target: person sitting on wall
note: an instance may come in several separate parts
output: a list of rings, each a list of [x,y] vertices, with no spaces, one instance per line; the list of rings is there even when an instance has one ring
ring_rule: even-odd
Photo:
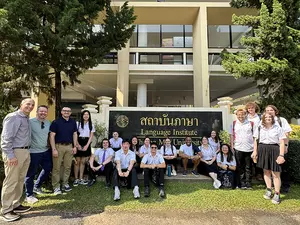
[[[200,162],[201,157],[201,153],[197,147],[197,146],[194,145],[193,146],[191,137],[186,137],[185,140],[185,144],[180,146],[179,153],[179,154],[182,159],[184,169],[183,176],[186,176],[187,174],[187,170],[188,164],[193,166],[192,174],[196,175],[196,176],[200,174],[197,172],[197,168]]]
[[[171,175],[175,176],[177,175],[176,171],[177,159],[177,152],[176,148],[171,142],[170,138],[166,138],[164,141],[164,145],[160,147],[160,153],[163,157],[166,163],[166,165],[170,165],[172,166],[172,170]]]
[[[150,139],[149,137],[145,137],[144,141],[144,145],[140,147],[139,152],[139,157],[142,158],[145,156],[143,155],[150,153]]]
[[[89,180],[88,187],[91,187],[96,181],[96,175],[100,175],[104,174],[106,178],[106,182],[105,185],[108,189],[111,185],[111,179],[113,171],[113,165],[112,161],[115,153],[113,149],[109,147],[109,140],[105,138],[106,139],[103,139],[101,144],[102,148],[100,148],[96,149],[95,153],[91,155],[89,162],[90,166],[89,171]]]
[[[218,152],[217,159],[217,164],[219,169],[218,174],[218,180],[220,180],[222,185],[221,187],[228,188],[234,188],[235,186],[235,178],[236,162],[235,158],[229,145],[228,144],[224,144],[221,146],[221,150],[219,154]]]
[[[123,139],[120,136],[119,138],[119,133],[117,132],[113,132],[113,137],[109,139],[110,144],[111,148],[115,151],[118,151],[120,148],[121,150],[122,144]]]
[[[140,197],[137,175],[134,165],[136,161],[136,157],[135,153],[128,149],[130,145],[128,140],[123,140],[122,147],[119,151],[116,152],[115,157],[116,167],[114,171],[113,179],[114,193],[114,199],[115,201],[120,200],[120,196],[119,181],[120,178],[125,178],[127,182],[127,188],[133,188],[134,199],[135,198],[136,199]]]
[[[144,170],[144,183],[145,187],[144,194],[145,198],[150,196],[150,189],[149,184],[150,186],[149,178],[151,179],[152,178],[153,183],[159,186],[159,196],[163,198],[164,196],[165,198],[164,185],[164,169],[166,166],[165,161],[163,157],[160,153],[157,152],[157,144],[155,143],[151,143],[151,151],[143,157],[141,164],[141,168],[145,169]]]

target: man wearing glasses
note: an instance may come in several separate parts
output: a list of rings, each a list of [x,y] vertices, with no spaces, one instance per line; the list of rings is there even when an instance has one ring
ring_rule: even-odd
[[[48,141],[50,125],[50,121],[46,119],[48,112],[48,107],[44,105],[41,105],[37,107],[36,118],[30,119],[31,133],[31,145],[29,150],[31,159],[29,168],[25,179],[26,195],[26,201],[31,204],[33,204],[39,200],[32,194],[34,193],[39,194],[43,194],[43,191],[41,190],[41,186],[46,179],[47,179],[52,168],[52,153],[50,149],[49,151]],[[36,174],[39,167],[43,168],[37,179],[34,185],[34,178]]]
[[[144,196],[149,198],[150,194],[150,178],[159,188],[159,195],[162,199],[163,198],[165,197],[164,186],[164,169],[166,166],[163,156],[159,153],[157,153],[157,144],[155,143],[151,143],[151,149],[150,153],[146,154],[143,158],[141,162],[141,166],[139,167],[143,168],[144,172],[144,187],[145,185]]]
[[[73,155],[76,154],[77,148],[76,150],[77,142],[77,128],[75,120],[70,118],[71,113],[71,109],[65,106],[61,111],[62,117],[58,118],[57,120],[53,121],[50,127],[50,143],[52,151],[53,160],[52,179],[52,185],[54,190],[54,194],[57,195],[62,194],[60,184],[60,180],[62,180],[62,188],[67,192],[72,190],[68,183],[69,178],[71,170]],[[60,174],[61,169],[63,173],[61,178]]]

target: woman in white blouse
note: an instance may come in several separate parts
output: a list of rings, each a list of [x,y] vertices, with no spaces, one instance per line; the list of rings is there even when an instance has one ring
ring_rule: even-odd
[[[150,153],[151,148],[150,147],[150,139],[149,137],[145,137],[144,141],[144,145],[141,146],[139,150],[139,156],[141,159],[145,156],[143,155]]]
[[[284,139],[286,139],[286,136],[282,128],[276,123],[273,115],[265,113],[262,118],[262,124],[255,130],[254,135],[255,141],[254,150],[252,154],[252,158],[257,161],[257,166],[264,170],[264,178],[267,188],[266,192],[264,195],[264,199],[272,199],[273,204],[280,204],[280,193],[281,181],[280,174],[282,171],[282,165],[285,161],[284,154]],[[272,191],[272,177],[273,181],[275,190],[274,197]],[[257,147],[257,142],[259,143]]]
[[[74,172],[75,180],[73,184],[73,186],[78,186],[78,184],[80,184],[85,185],[89,183],[83,179],[84,169],[89,157],[91,156],[91,147],[90,145],[92,141],[95,130],[95,129],[92,123],[90,113],[88,110],[84,110],[81,114],[81,117],[80,122],[77,122],[78,135],[78,139],[77,152],[75,155],[76,162],[74,166]],[[79,176],[78,178],[78,174],[79,172]]]
[[[203,169],[205,173],[208,173],[210,177],[214,180],[213,186],[217,189],[221,186],[221,182],[217,179],[217,174],[216,157],[216,153],[214,149],[208,144],[208,138],[204,136],[201,141],[202,145],[199,148],[199,149],[202,154],[201,162],[200,165],[200,169]]]
[[[120,136],[119,138],[119,133],[117,132],[113,132],[113,137],[109,139],[110,145],[110,146],[114,151],[118,151],[120,148],[121,150],[122,144],[123,139]]]
[[[220,142],[216,131],[213,130],[211,133],[211,137],[208,138],[209,145],[216,151],[217,154],[220,150]]]

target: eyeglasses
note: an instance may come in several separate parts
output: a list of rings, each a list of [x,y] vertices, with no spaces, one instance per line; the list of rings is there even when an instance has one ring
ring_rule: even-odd
[[[157,147],[151,147],[151,149],[157,149]]]
[[[44,129],[45,127],[45,126],[44,122],[41,122],[41,129]]]
[[[71,110],[62,110],[62,112],[71,112]]]

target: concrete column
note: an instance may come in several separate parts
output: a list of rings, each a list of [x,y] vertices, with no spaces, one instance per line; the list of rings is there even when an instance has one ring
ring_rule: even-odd
[[[32,118],[36,117],[37,106],[38,107],[40,105],[44,105],[48,106],[48,114],[47,119],[51,121],[55,120],[55,103],[54,101],[52,105],[48,104],[48,97],[45,93],[41,92],[40,92],[37,94],[35,94],[32,90],[31,97],[35,102],[35,106],[31,113],[30,114],[30,118]]]
[[[129,41],[126,45],[126,47],[119,51],[118,52],[118,62],[117,81],[116,100],[116,105],[119,107],[123,107],[128,106],[129,85],[129,45],[130,47]]]
[[[198,15],[193,25],[193,68],[194,72],[193,76],[194,90],[194,107],[209,107],[210,105],[209,79],[208,62],[208,51],[207,28],[207,7],[200,7]]]
[[[138,84],[137,87],[137,107],[147,107],[147,84]]]

